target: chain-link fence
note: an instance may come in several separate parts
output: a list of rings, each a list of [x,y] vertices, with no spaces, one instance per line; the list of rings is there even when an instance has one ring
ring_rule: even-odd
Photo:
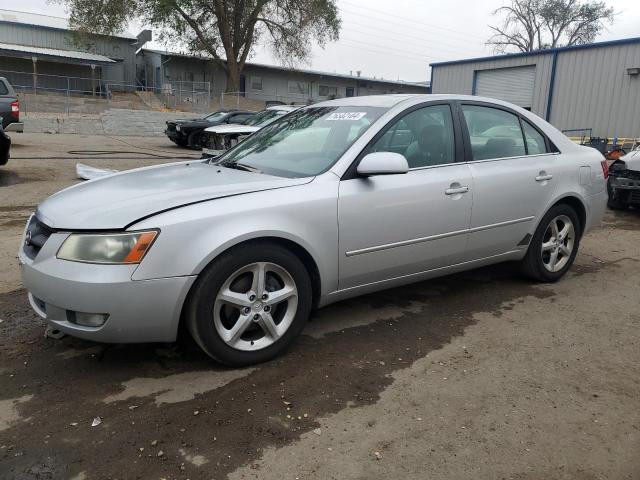
[[[164,82],[161,86],[125,83],[96,77],[78,77],[0,70],[0,76],[6,77],[16,90],[20,99],[21,112],[26,115],[42,113],[62,115],[100,114],[108,109],[115,108],[142,110],[189,112],[203,114],[219,109],[242,109],[258,111],[263,109],[267,106],[281,104],[309,104],[314,102],[307,95],[295,93],[273,94],[264,94],[257,92],[238,92],[212,93],[212,86],[210,82],[198,82],[174,80]]]
[[[300,105],[304,105],[313,103],[312,99],[307,96],[299,94],[263,94],[255,92],[248,93],[246,92],[225,92],[220,94],[218,107],[228,109],[232,108],[254,110],[260,110],[271,105],[293,104]]]
[[[214,107],[212,100],[210,82],[200,82],[176,81],[168,83],[166,81],[161,88],[152,87],[152,91],[157,95],[168,109],[181,111],[208,112]]]
[[[210,82],[190,82],[182,81],[163,84],[160,88],[153,85],[130,84],[99,78],[78,77],[0,70],[0,76],[5,77],[17,92],[21,102],[21,112],[27,115],[37,112],[64,114],[98,114],[109,108],[123,108],[144,110],[177,111],[205,113],[217,107],[217,99],[212,101]]]

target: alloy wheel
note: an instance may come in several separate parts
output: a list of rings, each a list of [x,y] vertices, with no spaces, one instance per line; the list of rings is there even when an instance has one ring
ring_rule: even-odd
[[[575,228],[571,219],[565,215],[559,215],[551,220],[544,233],[541,249],[543,266],[550,272],[559,272],[569,262],[575,246]]]
[[[286,332],[295,318],[298,304],[298,291],[294,280],[287,270],[275,263],[263,262],[255,262],[236,271],[225,281],[217,294],[214,305],[213,318],[216,330],[222,340],[232,348],[245,351],[259,350],[268,347],[280,339]]]

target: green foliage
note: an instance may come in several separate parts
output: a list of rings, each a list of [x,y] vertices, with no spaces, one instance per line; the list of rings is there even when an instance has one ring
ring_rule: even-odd
[[[57,0],[67,4],[71,13],[71,25],[80,32],[99,34],[112,34],[124,29],[131,20],[150,25],[157,36],[171,46],[171,50],[180,49],[190,53],[210,55],[227,71],[228,90],[238,89],[240,72],[257,44],[266,44],[280,60],[291,63],[308,59],[313,41],[320,46],[338,38],[341,24],[335,0]]]

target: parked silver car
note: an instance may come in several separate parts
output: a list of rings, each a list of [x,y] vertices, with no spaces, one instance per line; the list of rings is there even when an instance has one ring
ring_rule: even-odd
[[[511,259],[520,262],[525,272],[541,282],[560,280],[573,263],[582,235],[601,220],[606,202],[606,162],[596,150],[576,145],[545,121],[525,110],[503,102],[475,97],[444,95],[391,95],[333,100],[302,108],[267,126],[213,161],[190,161],[123,172],[70,187],[44,201],[29,220],[19,253],[24,283],[33,309],[55,327],[74,336],[105,342],[167,342],[175,340],[180,323],[187,327],[198,344],[213,358],[230,365],[245,365],[268,360],[283,350],[303,328],[311,310],[349,297]]]

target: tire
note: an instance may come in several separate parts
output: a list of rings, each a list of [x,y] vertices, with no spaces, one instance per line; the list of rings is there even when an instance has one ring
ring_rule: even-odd
[[[190,148],[196,150],[202,150],[202,145],[203,133],[201,130],[197,130],[190,133],[188,137],[187,143]]]
[[[277,356],[296,338],[307,322],[312,307],[312,285],[308,271],[300,259],[281,246],[268,242],[255,242],[236,247],[217,258],[200,274],[190,294],[185,313],[186,325],[194,340],[210,357],[228,366],[239,367],[265,362]],[[265,288],[252,299],[251,295],[261,288],[253,279],[264,278]],[[275,296],[285,295],[285,291],[290,295],[285,300],[277,301]],[[266,272],[265,276],[255,276],[260,271]],[[266,290],[267,298],[262,297]],[[224,291],[226,296],[220,295]]]
[[[544,216],[534,234],[525,257],[521,262],[522,269],[526,275],[538,281],[548,283],[555,282],[564,276],[573,264],[578,250],[582,232],[577,214],[571,206],[564,204],[558,204],[551,208]],[[552,221],[556,223],[556,229],[561,233],[568,226],[563,238],[557,241],[554,232]],[[554,252],[557,262],[553,264]],[[546,244],[545,249],[543,253],[543,244]]]
[[[612,210],[625,210],[629,207],[625,202],[621,201],[614,196],[613,188],[611,186],[610,179],[607,183],[607,194],[608,192],[607,206]]]

